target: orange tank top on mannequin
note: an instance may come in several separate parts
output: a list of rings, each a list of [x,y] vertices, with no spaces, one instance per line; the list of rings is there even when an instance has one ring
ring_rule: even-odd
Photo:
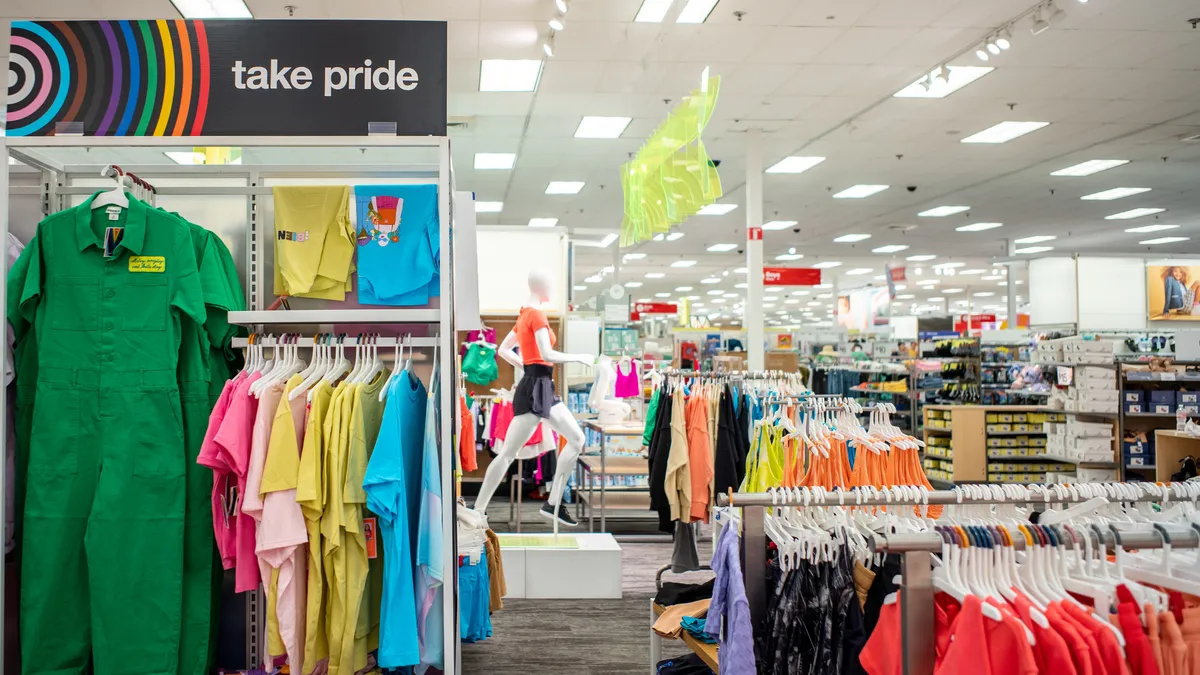
[[[542,356],[535,337],[538,330],[544,328],[549,331],[550,343],[552,347],[556,344],[556,337],[554,331],[550,329],[548,319],[541,310],[531,307],[522,307],[514,329],[518,342],[523,365],[550,365]]]

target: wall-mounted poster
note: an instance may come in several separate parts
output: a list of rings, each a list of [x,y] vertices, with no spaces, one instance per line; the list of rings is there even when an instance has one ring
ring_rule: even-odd
[[[1147,307],[1149,320],[1200,321],[1200,266],[1170,265],[1147,265]]]
[[[781,333],[777,335],[776,349],[793,349],[793,335],[789,333]]]

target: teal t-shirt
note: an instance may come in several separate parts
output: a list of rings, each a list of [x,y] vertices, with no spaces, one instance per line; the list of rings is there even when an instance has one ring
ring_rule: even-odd
[[[363,185],[354,187],[356,210],[355,226],[357,250],[358,302],[365,305],[420,306],[428,304],[430,298],[440,295],[439,259],[440,255],[440,232],[437,185]]]

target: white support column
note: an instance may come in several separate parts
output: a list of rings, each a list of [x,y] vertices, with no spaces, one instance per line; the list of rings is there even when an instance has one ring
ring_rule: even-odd
[[[747,331],[748,370],[763,370],[764,365],[763,268],[763,233],[762,229],[763,197],[763,161],[760,129],[750,129],[748,133],[746,157],[746,199],[747,237],[746,248],[747,286],[746,301],[743,314],[743,323]]]
[[[1017,263],[1011,262],[1006,264],[1007,270],[1007,284],[1006,288],[1007,294],[1007,314],[1008,328],[1014,330],[1018,328],[1018,314],[1016,297],[1017,291],[1015,280],[1015,274],[1017,267]],[[1007,240],[1008,256],[1014,256],[1016,247],[1012,240]]]

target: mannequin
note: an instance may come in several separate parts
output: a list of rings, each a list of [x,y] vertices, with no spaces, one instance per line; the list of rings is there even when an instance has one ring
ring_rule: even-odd
[[[571,412],[554,394],[552,364],[574,362],[590,366],[595,363],[595,356],[583,354],[569,354],[554,350],[555,338],[540,307],[549,300],[553,287],[552,277],[544,271],[534,270],[528,276],[529,299],[521,309],[517,323],[500,344],[497,354],[515,368],[517,383],[514,392],[514,415],[501,450],[488,467],[474,510],[482,515],[512,462],[543,420],[568,443],[557,459],[557,468],[547,503],[541,509],[541,516],[571,527],[578,525],[561,501],[563,491],[581,453],[585,437]],[[520,345],[522,354],[514,351]]]

